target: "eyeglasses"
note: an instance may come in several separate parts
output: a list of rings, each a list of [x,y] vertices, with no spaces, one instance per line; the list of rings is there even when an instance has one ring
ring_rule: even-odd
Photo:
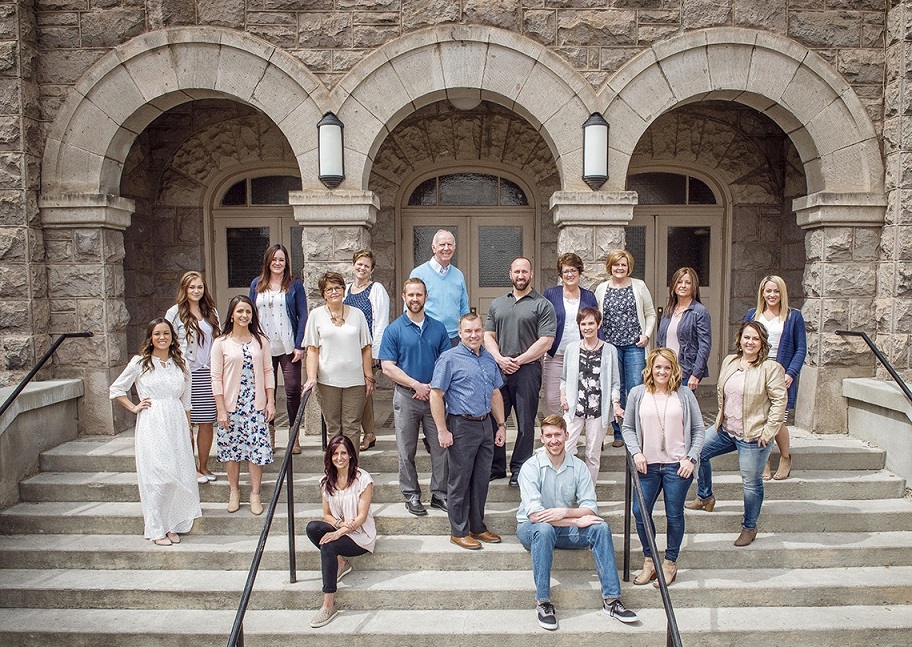
[[[343,292],[344,291],[344,287],[336,286],[331,286],[324,289],[324,294],[329,293],[339,292]]]
[[[572,276],[578,274],[579,274],[579,270],[575,268],[569,268],[561,271],[560,274],[564,276]]]

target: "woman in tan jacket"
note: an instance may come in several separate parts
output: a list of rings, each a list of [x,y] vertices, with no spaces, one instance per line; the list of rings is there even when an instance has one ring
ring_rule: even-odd
[[[783,367],[768,357],[769,347],[766,329],[754,320],[742,323],[738,331],[735,354],[727,356],[721,366],[717,389],[719,411],[716,423],[706,431],[705,441],[700,457],[698,492],[697,499],[686,505],[687,509],[712,511],[716,501],[712,491],[712,472],[710,459],[737,450],[744,493],[744,513],[741,533],[733,544],[746,547],[754,540],[764,496],[762,473],[772,447],[770,443],[783,423],[787,399]]]

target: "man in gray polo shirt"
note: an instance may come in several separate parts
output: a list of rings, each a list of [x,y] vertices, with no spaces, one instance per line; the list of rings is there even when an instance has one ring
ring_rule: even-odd
[[[541,358],[550,347],[556,332],[556,315],[552,304],[532,288],[532,266],[528,258],[520,257],[511,262],[510,277],[513,288],[509,293],[494,300],[490,305],[485,326],[485,347],[492,355],[503,373],[504,385],[501,389],[506,417],[515,407],[518,432],[510,463],[510,486],[518,488],[518,477],[521,466],[532,454],[542,377]],[[506,477],[506,447],[496,447],[491,472],[491,480]]]

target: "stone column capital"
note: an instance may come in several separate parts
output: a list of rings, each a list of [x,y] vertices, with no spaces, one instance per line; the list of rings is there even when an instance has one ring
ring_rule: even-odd
[[[614,192],[555,192],[548,203],[555,223],[560,229],[569,226],[623,226],[629,223],[633,216],[633,210],[638,201],[638,194],[632,191]]]
[[[39,197],[39,207],[44,228],[103,228],[123,231],[130,225],[131,217],[135,210],[135,203],[129,199],[109,194],[96,194],[71,192],[53,195],[43,195]]]
[[[821,227],[847,227],[851,226],[874,227],[883,225],[887,204],[886,196],[882,193],[844,193],[818,192],[793,200],[793,208],[797,217],[797,224],[804,229],[811,229]]]
[[[376,221],[380,205],[378,196],[370,191],[338,190],[305,190],[289,192],[289,204],[293,207],[295,220],[303,226],[361,226],[372,228]]]

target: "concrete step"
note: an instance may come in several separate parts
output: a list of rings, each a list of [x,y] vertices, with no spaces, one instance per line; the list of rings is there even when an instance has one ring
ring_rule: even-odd
[[[557,611],[561,630],[549,633],[539,627],[531,604],[515,609],[430,611],[418,610],[353,610],[345,608],[332,623],[318,630],[308,627],[313,610],[251,611],[244,622],[245,639],[259,647],[317,647],[401,645],[412,647],[461,647],[493,643],[501,647],[600,647],[606,644],[621,644],[631,647],[654,647],[665,643],[665,612],[658,608],[637,610],[641,622],[627,626],[597,611]],[[912,607],[905,605],[833,607],[683,608],[675,611],[684,644],[705,647],[729,647],[735,644],[787,645],[797,647],[858,647],[907,645],[912,625]],[[220,610],[116,610],[28,609],[0,609],[0,643],[34,647],[66,645],[85,646],[103,644],[107,647],[213,647],[225,645],[236,611]]]
[[[762,531],[780,533],[803,532],[879,532],[885,530],[912,531],[912,501],[903,498],[867,501],[828,500],[810,501],[766,501],[758,524]],[[0,512],[0,534],[62,533],[85,534],[141,534],[144,526],[139,502],[49,502],[45,503],[21,503]],[[450,530],[446,513],[430,508],[428,517],[419,518],[407,513],[403,502],[372,505],[379,535],[419,534],[424,535],[448,535]],[[251,515],[245,501],[239,513],[229,514],[221,504],[203,503],[203,517],[196,522],[193,532],[205,534],[258,535],[264,518]],[[743,516],[742,500],[718,500],[714,513],[686,511],[687,533],[738,532]],[[486,507],[486,523],[491,530],[500,534],[514,534],[516,504],[497,502]],[[623,502],[599,502],[599,511],[616,530],[622,527]],[[322,517],[322,509],[314,504],[298,504],[295,509],[299,532],[309,520]],[[273,524],[273,532],[286,532],[285,506],[280,506]],[[657,509],[654,516],[657,529],[664,533],[665,522],[661,510]]]
[[[186,535],[180,545],[164,549],[137,535],[0,535],[0,568],[52,569],[199,570],[247,570],[259,538],[252,535]],[[814,533],[759,533],[753,545],[747,549],[733,547],[733,533],[706,533],[685,535],[679,562],[682,568],[699,569],[738,568],[818,568],[892,566],[912,566],[912,533],[886,531],[877,533],[827,533],[825,537]],[[357,570],[408,571],[415,568],[415,554],[422,554],[422,564],[449,571],[490,569],[500,571],[529,569],[529,554],[513,535],[505,535],[502,544],[487,545],[481,551],[466,551],[453,546],[446,535],[379,536],[374,555],[355,560]],[[261,568],[269,570],[288,570],[288,535],[276,531],[268,538]],[[588,551],[556,551],[554,561],[554,570],[589,569],[592,564]],[[299,570],[319,570],[319,553],[302,533],[296,537],[296,560]],[[631,570],[638,571],[642,563],[639,542],[634,531],[631,540]],[[613,537],[617,564],[622,565],[623,535],[616,532]],[[665,547],[664,535],[659,535],[657,541],[660,551]]]
[[[76,471],[85,472],[135,472],[134,445],[132,435],[126,433],[113,437],[94,437],[69,442],[42,453],[40,459],[40,470],[46,472]],[[882,470],[885,464],[885,453],[860,441],[842,436],[823,436],[797,435],[792,439],[796,470]],[[394,442],[382,436],[376,447],[362,454],[362,466],[372,473],[396,473],[398,469],[398,457]],[[322,473],[323,454],[319,447],[319,439],[308,436],[303,439],[303,453],[294,457],[296,473]],[[607,445],[603,453],[601,468],[603,472],[620,472],[624,465],[623,449]],[[737,471],[737,455],[733,453],[713,460],[714,469],[725,471]],[[420,446],[415,460],[420,472],[430,472],[430,456]],[[213,457],[209,463],[214,472],[224,473]],[[266,467],[267,472],[279,470],[277,462]],[[277,452],[277,457],[284,456],[284,450]],[[774,451],[774,465],[778,462]]]
[[[902,497],[906,485],[905,480],[885,470],[795,470],[787,481],[768,481],[765,488],[765,499],[816,500],[830,498],[849,500],[882,499]],[[20,483],[20,499],[29,502],[68,501],[101,502],[139,500],[135,472],[42,472]],[[398,503],[403,500],[396,473],[372,473],[374,484],[374,503]],[[319,484],[322,474],[295,474],[295,502],[320,503]],[[603,500],[620,500],[625,496],[623,474],[602,472],[597,483],[597,496]],[[714,488],[717,498],[732,499],[743,496],[740,475],[729,472],[714,473]],[[222,475],[217,481],[199,486],[201,501],[216,503],[228,500],[228,480]],[[519,502],[518,489],[509,487],[505,478],[490,483],[488,502]],[[426,504],[430,499],[430,474],[421,474],[419,480]],[[263,493],[270,497],[275,485],[275,474],[264,476]],[[246,486],[250,480],[244,475],[241,482]],[[280,500],[286,501],[284,490]]]
[[[0,607],[95,609],[235,609],[247,579],[247,571],[147,570],[56,570],[0,569]],[[820,569],[681,569],[670,591],[675,608],[700,607],[744,607],[775,606],[786,598],[795,605],[816,607],[841,606],[848,600],[864,605],[912,604],[912,566]],[[471,571],[428,570],[396,571],[352,571],[339,586],[339,598],[349,610],[423,610],[520,608],[535,597],[532,569],[513,571],[483,570]],[[323,599],[320,570],[299,570],[296,584],[289,583],[288,571],[259,571],[251,609],[317,608]],[[554,571],[552,575],[552,601],[558,609],[583,610],[598,607],[601,598],[598,579],[591,564],[587,570]],[[633,609],[662,607],[661,596],[653,586],[622,585],[624,604]]]

